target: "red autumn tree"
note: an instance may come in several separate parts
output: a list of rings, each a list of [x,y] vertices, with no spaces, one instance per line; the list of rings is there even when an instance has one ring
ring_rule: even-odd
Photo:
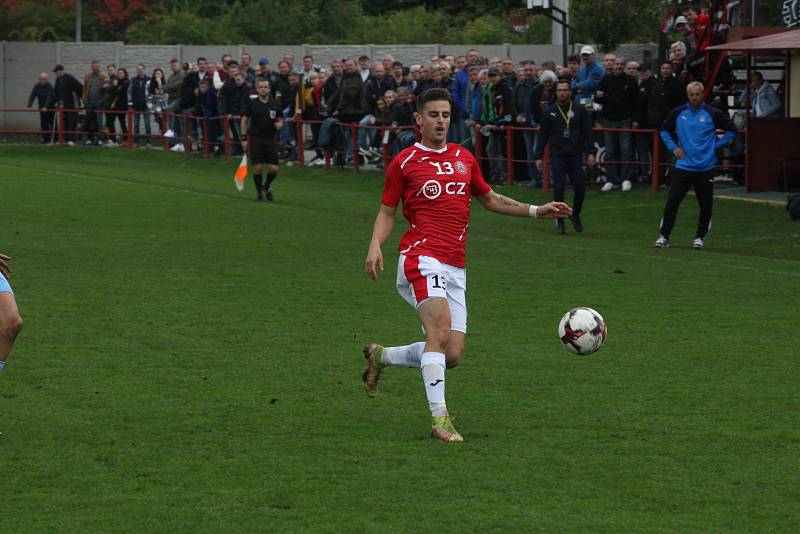
[[[92,12],[108,33],[118,35],[122,38],[126,30],[135,23],[148,16],[152,15],[155,9],[153,0],[94,0],[92,3]],[[59,0],[63,3],[71,2],[74,6],[74,0]]]

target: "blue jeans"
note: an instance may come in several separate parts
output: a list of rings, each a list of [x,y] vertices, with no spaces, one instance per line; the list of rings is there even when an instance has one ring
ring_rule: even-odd
[[[526,150],[527,170],[530,179],[538,182],[541,178],[541,174],[535,166],[534,157],[537,138],[537,132],[531,131],[522,131]]]
[[[630,162],[634,160],[633,147],[633,140],[631,132],[615,132],[605,131],[604,136],[606,152],[606,159],[610,161],[625,161]],[[621,181],[630,179],[632,168],[637,165],[634,163],[622,163],[620,164],[606,164],[606,170],[609,181],[619,186]],[[618,120],[602,119],[602,126],[605,128],[631,128],[632,124],[631,119]]]
[[[452,117],[450,127],[448,133],[448,142],[452,142],[463,145],[470,139],[470,133],[465,123],[465,119],[460,117]]]
[[[288,122],[289,107],[283,110],[284,123],[279,133],[279,138],[282,145],[284,145],[284,149],[288,151],[291,159],[296,159],[296,147],[295,149],[296,141],[295,139],[296,135],[296,125],[292,122]]]
[[[140,119],[143,119],[146,136],[146,142],[150,144],[151,134],[150,116],[146,108],[142,109],[134,107],[133,110],[134,114],[133,118],[134,134],[134,138],[137,144],[141,144],[140,127]]]
[[[359,125],[357,141],[360,148],[369,147],[373,146],[376,134],[378,130],[375,128],[367,128],[363,126],[371,126],[370,119],[374,119],[374,116],[368,114],[359,121]]]
[[[190,117],[195,113],[194,108],[183,108],[181,111],[181,115],[176,117],[176,120],[179,127],[176,131],[176,137],[177,143],[183,143],[183,135],[184,133],[183,128],[185,124],[188,131],[185,132],[188,138],[188,142],[191,142],[192,140],[197,138],[197,120]]]

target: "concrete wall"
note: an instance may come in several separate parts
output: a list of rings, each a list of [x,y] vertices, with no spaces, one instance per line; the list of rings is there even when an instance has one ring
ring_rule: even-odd
[[[474,45],[466,44],[444,45],[435,44],[409,45],[210,45],[203,46],[185,45],[126,45],[122,42],[50,43],[16,42],[0,42],[0,108],[24,107],[39,72],[47,72],[54,82],[53,67],[59,63],[64,65],[66,70],[80,80],[89,69],[91,61],[98,60],[104,66],[110,63],[126,67],[133,76],[137,63],[143,63],[149,75],[156,66],[168,73],[169,62],[173,57],[183,61],[194,61],[201,56],[212,62],[220,62],[223,53],[229,53],[238,59],[244,51],[251,54],[254,65],[262,57],[267,57],[276,71],[278,62],[286,52],[294,54],[296,64],[300,64],[303,56],[310,53],[318,64],[326,66],[336,59],[366,55],[378,61],[388,52],[405,65],[429,62],[434,55],[460,55],[473,48],[483,57],[510,57],[516,62],[532,58],[538,64],[550,59],[560,63],[563,54],[561,46],[543,45]],[[35,128],[38,124],[37,113],[0,113],[0,127],[13,128]],[[656,46],[651,45],[622,45],[619,50],[626,58],[641,61],[657,56]],[[575,43],[573,50],[579,49],[580,45]]]
[[[57,43],[27,43],[5,42],[0,44],[1,53],[3,61],[0,67],[0,107],[7,108],[24,108],[32,88],[37,83],[38,75],[42,72],[47,72],[52,81],[56,78],[52,71],[56,61]],[[38,114],[5,112],[0,114],[0,126],[4,123],[9,127],[38,127]]]

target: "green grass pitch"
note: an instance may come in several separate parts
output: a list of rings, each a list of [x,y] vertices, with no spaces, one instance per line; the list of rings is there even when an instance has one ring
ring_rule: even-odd
[[[282,168],[273,204],[257,204],[251,189],[239,194],[231,183],[236,161],[207,161],[151,151],[45,149],[0,147],[0,250],[14,256],[12,282],[26,324],[0,382],[0,529],[4,532],[620,532],[795,532],[800,522],[800,410],[798,348],[800,277],[800,227],[778,206],[718,199],[706,252],[690,250],[698,207],[690,195],[681,207],[670,250],[652,249],[666,192],[589,193],[584,211],[585,233],[556,237],[552,223],[499,216],[475,204],[468,248],[470,329],[463,366],[448,372],[447,403],[466,442],[460,446],[430,441],[426,399],[418,371],[396,368],[385,372],[378,399],[367,399],[360,380],[363,343],[404,344],[422,339],[416,316],[394,291],[394,274],[402,220],[384,249],[387,266],[377,284],[369,281],[362,268],[383,184],[381,174]],[[575,357],[560,347],[555,330],[562,314],[573,306],[591,306],[604,314],[610,334],[605,346],[593,356]],[[524,201],[546,202],[544,193],[504,187],[503,193]]]

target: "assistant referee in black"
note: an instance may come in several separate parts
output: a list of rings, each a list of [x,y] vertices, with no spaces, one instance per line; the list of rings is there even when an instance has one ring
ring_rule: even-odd
[[[595,163],[595,149],[590,115],[583,106],[573,104],[570,81],[560,80],[556,84],[556,101],[542,112],[538,137],[534,157],[537,168],[541,171],[543,167],[542,160],[545,148],[549,143],[551,159],[551,179],[554,190],[554,201],[564,201],[567,174],[574,189],[573,213],[569,218],[577,232],[583,232],[583,225],[580,216],[585,195],[585,179],[583,169],[585,154],[585,165],[592,167]],[[557,234],[565,234],[564,219],[557,219]]]
[[[268,80],[259,78],[256,82],[256,95],[250,95],[245,104],[241,119],[241,138],[243,150],[250,148],[249,156],[253,167],[253,178],[257,194],[257,201],[263,202],[265,194],[268,201],[274,201],[271,186],[277,176],[279,169],[279,162],[275,137],[283,124],[283,116],[280,106],[270,93],[270,85]],[[264,183],[262,174],[265,162],[268,166],[268,171],[266,183]]]

